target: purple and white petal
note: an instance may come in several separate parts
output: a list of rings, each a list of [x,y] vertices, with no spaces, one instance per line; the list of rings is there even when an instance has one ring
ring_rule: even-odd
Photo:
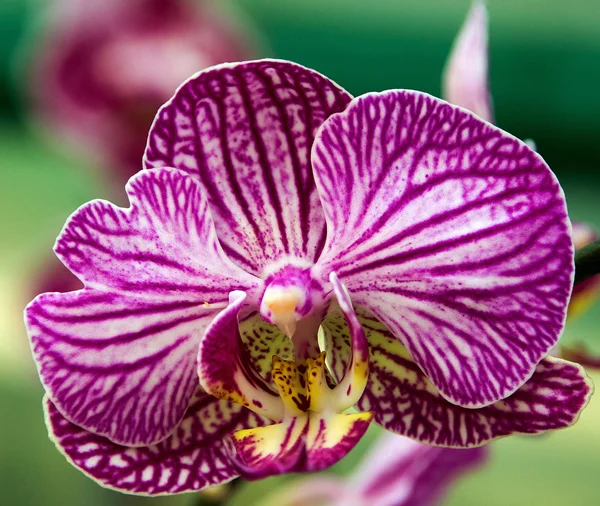
[[[197,347],[204,330],[216,313],[193,301],[164,301],[159,298],[154,301],[132,295],[84,289],[76,292],[42,294],[27,307],[27,322],[33,352],[41,379],[51,400],[66,418],[85,429],[121,444],[136,446],[157,442],[169,435],[183,416],[198,382],[195,371]]]
[[[84,282],[85,286],[105,290],[132,292],[141,297],[160,298],[164,300],[183,299],[200,303],[225,305],[230,290],[250,288],[257,285],[259,281],[232,263],[224,253],[218,241],[205,193],[198,181],[181,171],[169,168],[142,172],[131,178],[126,187],[131,206],[123,209],[105,201],[93,201],[81,207],[70,217],[56,242],[55,251],[64,264]]]
[[[359,409],[373,411],[377,422],[388,430],[424,443],[445,447],[464,448],[479,446],[495,439],[513,434],[536,434],[546,431],[560,429],[573,425],[588,402],[593,391],[592,382],[580,365],[548,356],[539,363],[530,379],[508,398],[479,409],[469,409],[452,404],[442,397],[396,338],[380,323],[372,319],[361,317],[369,342],[371,351],[369,383],[363,396],[358,404]]]
[[[84,206],[71,217],[57,243],[56,249],[66,265],[82,279],[87,287],[75,292],[42,294],[28,305],[25,316],[32,349],[42,381],[51,400],[66,418],[85,429],[118,443],[133,446],[155,443],[169,435],[183,416],[196,385],[195,363],[198,344],[209,322],[227,302],[228,292],[235,287],[251,286],[257,282],[226,259],[219,246],[198,182],[173,168],[144,172],[132,179],[128,186],[132,207],[126,210],[99,201]]]
[[[173,97],[159,112],[150,131],[145,157],[146,168],[172,166],[192,174],[206,189],[219,238],[227,254],[238,264],[253,274],[264,274],[269,264],[282,259],[309,263],[316,259],[323,246],[325,235],[325,223],[310,164],[310,152],[316,131],[329,116],[344,109],[352,97],[334,83],[319,73],[289,62],[269,60],[217,66],[196,75],[181,86]]]
[[[469,449],[460,449],[436,447],[420,443],[405,437],[387,433],[381,437],[361,463],[359,469],[348,478],[348,485],[360,489],[353,493],[361,496],[370,506],[436,506],[451,484],[462,474],[484,464],[488,454],[488,447],[483,446]]]
[[[212,397],[198,389],[185,416],[173,434],[159,444],[135,448],[120,446],[102,437],[86,431],[68,421],[46,397],[44,403],[46,422],[50,437],[69,462],[103,486],[125,492],[143,495],[153,495],[172,494],[199,490],[209,486],[225,482],[237,476],[235,469],[230,461],[223,439],[239,428],[261,425],[264,421],[253,413],[238,405]]]
[[[443,77],[443,96],[449,102],[468,109],[486,121],[494,122],[491,96],[489,91],[488,62],[488,18],[487,9],[484,2],[480,0],[475,0],[464,24],[455,41],[447,62]]]
[[[395,334],[444,397],[464,407],[482,407],[510,395],[530,377],[538,363],[557,341],[564,325],[573,276],[573,248],[563,191],[544,161],[522,142],[464,110],[422,93],[411,91],[391,91],[357,97],[345,111],[329,119],[319,133],[312,153],[315,177],[325,211],[329,235],[317,266],[323,280],[334,270],[351,291],[354,303],[369,309]]]
[[[307,454],[306,461],[297,471],[320,471],[332,466],[346,456],[357,444],[366,432],[373,418],[373,413],[369,412],[338,414],[318,417],[311,416],[308,429],[306,445]]]

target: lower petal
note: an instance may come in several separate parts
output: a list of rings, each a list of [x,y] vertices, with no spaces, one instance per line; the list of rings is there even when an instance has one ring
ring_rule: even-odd
[[[369,412],[351,414],[337,414],[329,417],[311,418],[307,439],[307,466],[300,471],[317,471],[325,469],[338,462],[352,450],[366,432],[374,415]]]
[[[461,474],[483,464],[489,451],[488,447],[481,447],[466,449],[444,448],[426,445],[398,435],[388,433],[382,436],[363,461],[357,473],[350,477],[351,483],[361,483],[360,494],[370,504],[376,506],[423,506],[437,504],[449,485]]]
[[[233,434],[230,440],[236,455],[231,458],[236,464],[238,473],[247,480],[261,479],[270,476],[292,472],[302,465],[302,461],[305,454],[304,447],[305,435],[308,423],[308,416],[294,418],[284,422],[257,429],[251,429],[241,430]]]
[[[102,437],[88,432],[66,420],[47,397],[44,402],[46,421],[50,437],[69,462],[103,486],[129,493],[151,495],[172,494],[198,490],[227,481],[237,476],[235,468],[229,460],[223,440],[229,433],[242,427],[261,425],[264,421],[252,412],[232,403],[216,399],[198,389],[182,422],[170,437],[155,445],[134,448],[117,445]]]
[[[363,320],[371,348],[369,384],[358,405],[361,410],[373,412],[377,422],[390,431],[430,444],[448,447],[465,448],[479,446],[495,439],[513,434],[537,434],[545,431],[565,428],[574,424],[589,400],[593,391],[592,383],[580,365],[548,356],[538,364],[532,377],[519,389],[509,397],[484,408],[470,409],[457,406],[444,399],[394,336],[378,322]]]
[[[42,381],[52,402],[67,419],[86,430],[105,437],[116,443],[131,446],[139,446],[156,443],[169,435],[183,417],[197,383],[195,368],[196,351],[200,337],[214,314],[213,310],[184,301],[170,302],[149,300],[130,294],[109,293],[86,289],[74,292],[42,294],[27,307],[26,316],[33,351]]]

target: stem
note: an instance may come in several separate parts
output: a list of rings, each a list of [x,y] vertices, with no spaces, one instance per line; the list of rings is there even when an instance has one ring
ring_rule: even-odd
[[[586,280],[595,275],[600,273],[600,240],[596,240],[580,249],[575,252],[575,276],[574,283],[576,284]]]

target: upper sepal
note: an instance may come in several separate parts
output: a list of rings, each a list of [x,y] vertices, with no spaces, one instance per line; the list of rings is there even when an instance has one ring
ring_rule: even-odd
[[[185,171],[201,182],[210,197],[211,212],[223,247],[231,258],[249,272],[260,275],[281,258],[290,258],[310,263],[315,260],[323,244],[325,225],[310,162],[310,152],[316,131],[329,116],[344,109],[352,97],[322,74],[290,62],[273,59],[220,65],[200,72],[181,85],[172,99],[160,109],[150,131],[145,156],[145,167],[173,166]]]

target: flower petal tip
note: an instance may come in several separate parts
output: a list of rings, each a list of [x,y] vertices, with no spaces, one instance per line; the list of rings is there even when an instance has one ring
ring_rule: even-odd
[[[447,62],[443,77],[443,90],[444,98],[451,103],[468,109],[486,121],[493,122],[492,106],[488,80],[488,11],[485,3],[481,1],[475,1],[455,41]]]

